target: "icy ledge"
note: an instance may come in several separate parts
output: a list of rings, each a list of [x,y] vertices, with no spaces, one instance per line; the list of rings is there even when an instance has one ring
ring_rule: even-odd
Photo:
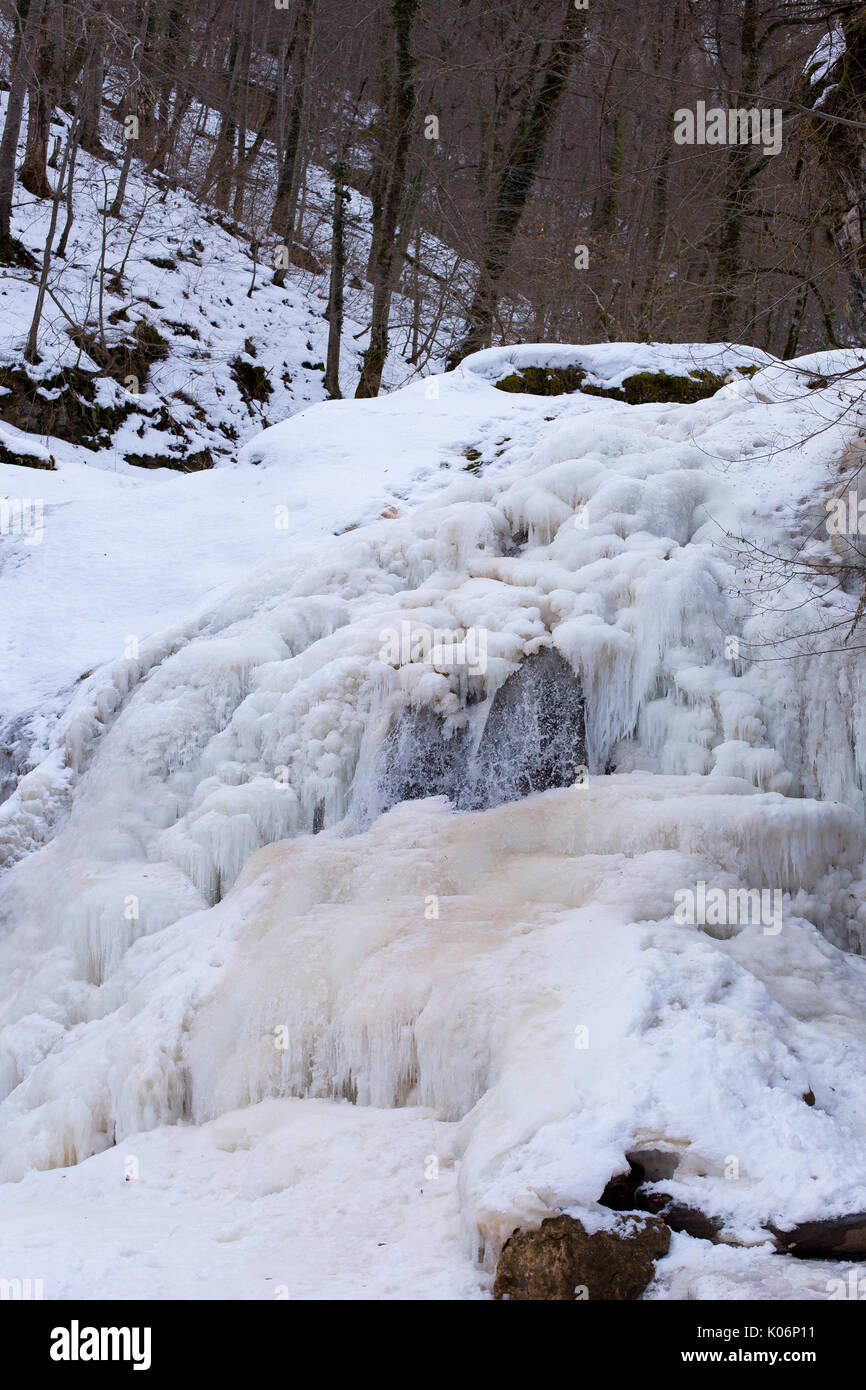
[[[424,1106],[455,1124],[464,1237],[494,1253],[515,1226],[563,1207],[590,1211],[634,1143],[666,1141],[684,1154],[676,1188],[683,1199],[724,1220],[730,1239],[759,1243],[767,1221],[783,1228],[814,1217],[866,1207],[866,960],[840,953],[803,917],[786,891],[780,931],[768,935],[760,925],[706,930],[674,922],[675,894],[695,884],[760,887],[785,863],[789,889],[818,890],[831,865],[848,866],[863,852],[861,835],[850,810],[755,792],[742,782],[631,774],[550,793],[481,813],[454,813],[441,801],[405,803],[359,836],[328,834],[275,845],[255,854],[223,903],[134,943],[83,1019],[19,1084],[2,1106],[4,1177],[77,1160],[141,1129],[187,1119],[197,1124],[271,1096],[346,1097],[368,1107]]]

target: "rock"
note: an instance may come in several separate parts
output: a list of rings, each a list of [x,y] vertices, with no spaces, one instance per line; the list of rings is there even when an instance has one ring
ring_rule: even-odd
[[[639,1170],[642,1181],[652,1183],[672,1179],[680,1165],[683,1155],[681,1150],[671,1147],[657,1145],[644,1148],[636,1148],[628,1151],[625,1156],[633,1168]]]
[[[576,364],[555,368],[529,366],[513,372],[493,383],[500,391],[548,396],[579,392],[595,396],[624,400],[631,404],[651,402],[671,402],[690,403],[712,396],[725,384],[725,378],[706,369],[693,369],[688,376],[672,375],[663,370],[640,372],[626,377],[618,387],[600,387],[586,383],[587,370]]]
[[[202,471],[213,468],[214,460],[210,450],[206,448],[195,452],[155,455],[128,453],[124,455],[124,460],[132,466],[148,469],[165,468],[186,473]]]
[[[521,799],[529,793],[573,785],[586,761],[584,699],[581,684],[570,664],[554,648],[548,647],[527,658],[496,692],[475,757],[475,786],[462,801],[469,809],[480,809]]]
[[[497,691],[489,707],[480,740],[468,722],[456,728],[436,712],[423,706],[406,710],[395,717],[379,755],[375,772],[375,810],[377,814],[402,801],[442,795],[463,810],[478,810],[520,799],[532,792],[573,785],[586,761],[583,694],[579,679],[567,661],[554,649],[546,648],[526,658]]]
[[[683,1151],[673,1146],[657,1145],[627,1150],[626,1157],[630,1166],[629,1171],[613,1175],[607,1184],[599,1200],[600,1205],[619,1212],[648,1212],[660,1218],[670,1230],[686,1233],[696,1238],[717,1242],[723,1223],[719,1218],[708,1216],[700,1210],[679,1202],[668,1193],[661,1191],[646,1191],[646,1185],[663,1182],[673,1178],[682,1161]]]
[[[517,1232],[506,1242],[499,1259],[493,1297],[502,1300],[634,1300],[641,1294],[653,1278],[655,1261],[667,1253],[671,1234],[663,1222],[652,1217],[621,1220],[617,1227],[588,1234],[580,1221],[567,1215],[546,1219],[538,1229]]]
[[[54,471],[56,467],[54,456],[49,454],[44,450],[40,453],[30,452],[25,445],[22,451],[7,448],[0,442],[0,463],[8,464],[42,470]]]
[[[647,1210],[655,1213],[661,1204],[649,1205],[643,1199],[639,1191],[643,1184],[668,1180],[673,1177],[682,1159],[682,1151],[672,1146],[659,1144],[651,1146],[631,1149],[625,1154],[630,1170],[614,1174],[608,1182],[599,1200],[600,1204],[613,1210],[622,1211]],[[670,1200],[665,1196],[663,1202]]]
[[[665,1192],[644,1193],[638,1192],[636,1205],[660,1217],[671,1231],[686,1233],[695,1238],[718,1243],[718,1235],[724,1223],[717,1217],[710,1217],[700,1210],[678,1202]]]
[[[613,1210],[623,1212],[636,1210],[641,1204],[636,1194],[643,1178],[641,1170],[633,1165],[629,1171],[615,1174],[610,1178],[598,1200],[599,1204]]]
[[[777,1238],[781,1249],[786,1253],[802,1258],[822,1258],[859,1259],[866,1256],[866,1211],[854,1214],[799,1224],[788,1232],[781,1232],[772,1226],[768,1227]]]

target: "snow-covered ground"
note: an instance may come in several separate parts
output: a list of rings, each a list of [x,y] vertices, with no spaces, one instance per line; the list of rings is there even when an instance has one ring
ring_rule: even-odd
[[[860,362],[855,353],[766,366],[695,405],[628,405],[604,397],[507,394],[493,384],[517,364],[578,362],[603,386],[639,370],[734,367],[719,345],[503,349],[374,401],[316,404],[251,440],[233,466],[187,477],[115,476],[71,458],[49,474],[3,466],[5,487],[45,487],[41,543],[8,537],[0,593],[7,610],[1,708],[29,719],[32,767],[1,809],[0,1072],[0,1276],[43,1278],[46,1296],[487,1298],[497,1250],[515,1226],[564,1208],[589,1223],[610,1219],[597,1199],[635,1146],[666,1144],[681,1160],[671,1192],[722,1222],[725,1245],[676,1236],[648,1298],[820,1297],[850,1267],[774,1255],[766,1228],[866,1209],[866,960],[857,953],[866,924],[863,842],[864,736],[858,653],[816,656],[815,609],[800,578],[756,609],[747,599],[755,560],[740,546],[828,548],[820,524],[839,458],[856,433],[861,377],[821,386],[821,373]],[[443,741],[475,757],[495,692],[526,658],[552,646],[580,677],[586,701],[586,774],[573,785],[485,809],[454,810],[441,797],[389,806],[395,760],[431,766]],[[683,924],[677,896],[699,884],[779,894],[773,921]],[[471,668],[425,649],[390,655],[386,636],[414,629],[484,633],[483,660]],[[817,578],[822,623],[852,618],[857,598]],[[794,634],[792,661],[773,659]]]

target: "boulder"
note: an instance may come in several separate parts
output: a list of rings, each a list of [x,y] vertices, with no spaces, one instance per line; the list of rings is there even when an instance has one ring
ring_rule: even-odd
[[[842,1216],[803,1223],[784,1233],[770,1226],[783,1252],[803,1258],[862,1259],[866,1254],[866,1211]]]
[[[494,694],[479,739],[468,721],[457,728],[435,711],[423,706],[402,711],[394,720],[378,757],[375,772],[376,814],[404,800],[443,795],[462,810],[478,810],[521,799],[531,793],[574,784],[586,763],[584,698],[580,681],[569,663],[553,648],[544,648],[525,659]]]
[[[723,1225],[721,1218],[708,1216],[700,1210],[678,1202],[665,1192],[645,1193],[638,1192],[638,1206],[659,1216],[672,1231],[685,1233],[695,1238],[718,1243],[718,1237]]]
[[[562,1215],[546,1219],[538,1229],[515,1232],[504,1246],[499,1259],[493,1297],[502,1300],[632,1300],[638,1298],[653,1279],[655,1261],[667,1253],[671,1234],[663,1222],[653,1217],[622,1219],[613,1227],[589,1234],[578,1219]]]

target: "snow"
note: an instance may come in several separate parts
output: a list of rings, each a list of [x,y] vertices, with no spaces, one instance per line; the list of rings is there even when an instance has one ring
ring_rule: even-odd
[[[4,1270],[13,1250],[17,1268],[39,1270],[45,1299],[311,1299],[478,1299],[489,1289],[489,1278],[464,1256],[456,1235],[456,1171],[449,1154],[451,1127],[417,1110],[379,1111],[347,1104],[284,1099],[267,1101],[200,1127],[178,1126],[152,1131],[74,1168],[31,1176],[4,1191],[3,1220]]]
[[[805,65],[804,74],[808,77],[810,85],[814,86],[824,80],[844,55],[846,51],[846,43],[844,31],[841,27],[836,27],[825,34]]]
[[[38,481],[46,505],[43,543],[8,536],[0,594],[42,644],[7,625],[1,709],[29,718],[32,766],[0,810],[2,963],[0,1203],[10,1260],[58,1295],[270,1297],[273,1282],[301,1297],[486,1297],[497,1251],[514,1227],[560,1209],[603,1223],[598,1197],[636,1144],[665,1141],[683,1155],[671,1191],[724,1222],[724,1247],[677,1237],[648,1297],[820,1296],[821,1271],[768,1251],[765,1228],[866,1208],[866,1053],[864,941],[862,696],[856,653],[817,657],[801,579],[755,614],[742,595],[752,571],[732,537],[765,546],[813,544],[834,460],[855,435],[861,357],[829,354],[763,367],[695,405],[636,405],[582,395],[539,398],[494,389],[511,364],[581,362],[606,384],[639,370],[732,369],[717,345],[601,345],[497,350],[372,402],[318,403],[249,441],[235,467],[194,475],[116,475],[64,457],[53,474],[5,467],[5,487]],[[455,811],[440,797],[381,811],[382,756],[394,717],[441,719],[442,735],[480,737],[496,691],[525,658],[550,646],[570,663],[585,692],[587,780],[484,811]],[[782,931],[742,922],[680,926],[675,895],[700,883],[782,894]],[[414,660],[388,659],[382,643],[404,623],[486,636],[484,669],[472,671],[425,648]],[[69,1231],[47,1249],[45,1211],[68,1211]],[[826,594],[832,620],[853,617],[854,596]],[[782,664],[760,659],[784,637],[800,655]],[[140,1158],[141,1178],[122,1181],[128,1154]]]

